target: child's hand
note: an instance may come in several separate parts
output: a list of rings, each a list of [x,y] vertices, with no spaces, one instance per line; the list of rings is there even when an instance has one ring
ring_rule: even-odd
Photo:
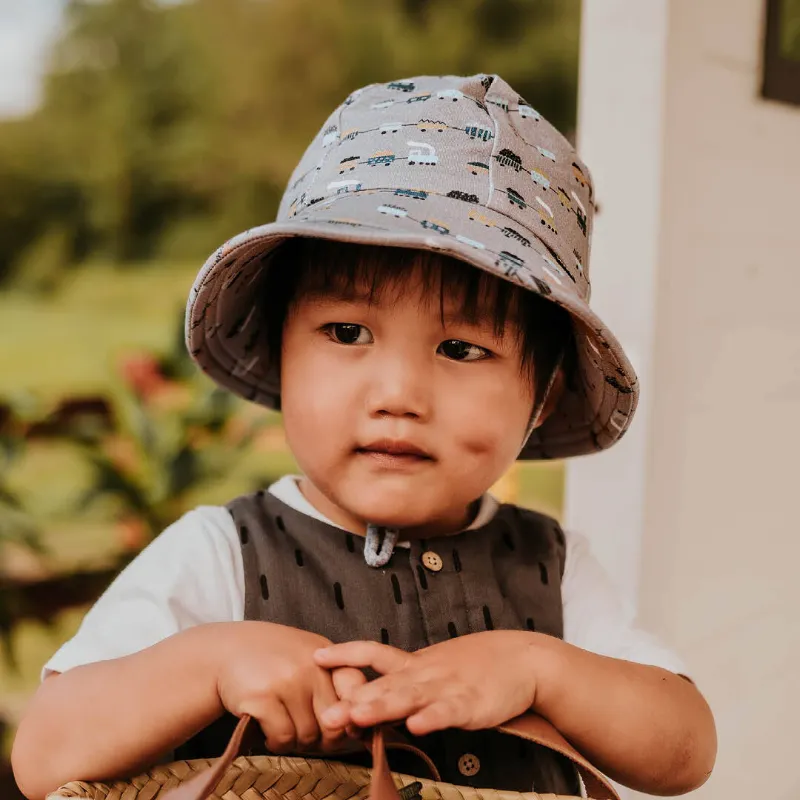
[[[373,642],[360,641],[334,645],[315,652],[316,663],[329,669],[371,667],[383,676],[353,690],[348,699],[328,709],[322,718],[325,724],[337,729],[349,724],[365,727],[385,722],[404,720],[411,734],[421,735],[450,727],[475,730],[489,728],[502,723],[532,708],[536,694],[535,665],[537,634],[520,631],[491,631],[463,636],[411,653]]]
[[[278,753],[311,748],[325,752],[334,751],[346,736],[345,725],[323,725],[321,721],[325,711],[348,697],[353,690],[367,682],[361,670],[347,667],[331,670],[323,668],[314,662],[313,655],[316,650],[331,644],[329,640],[309,632],[273,623],[257,622],[242,622],[229,627],[231,640],[220,643],[222,663],[217,676],[217,690],[223,706],[237,716],[248,714],[257,719],[264,733],[269,750]]]

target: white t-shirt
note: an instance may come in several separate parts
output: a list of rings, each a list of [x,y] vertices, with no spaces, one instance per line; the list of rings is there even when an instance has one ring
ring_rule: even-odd
[[[202,506],[192,510],[164,531],[119,575],[85,617],[76,635],[59,649],[43,668],[43,678],[52,672],[63,672],[84,664],[121,657],[139,651],[181,631],[203,623],[243,621],[244,615],[244,574],[240,541],[232,518],[225,507]],[[634,611],[624,604],[582,535],[566,532],[566,556],[562,587],[564,640],[573,645],[603,655],[660,667],[679,674],[687,674],[679,658],[652,636],[634,626]],[[331,525],[335,525],[316,510],[300,492],[296,476],[285,476],[270,487],[269,491],[286,505]],[[497,501],[487,493],[470,528],[479,527],[490,520],[498,508]]]

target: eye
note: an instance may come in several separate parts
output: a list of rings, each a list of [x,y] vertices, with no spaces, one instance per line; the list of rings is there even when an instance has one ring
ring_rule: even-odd
[[[451,339],[441,343],[437,351],[450,359],[457,361],[472,361],[483,360],[491,355],[489,351],[479,346],[461,340]]]
[[[331,323],[323,327],[331,339],[338,343],[347,345],[364,344],[372,343],[373,339],[371,332],[365,327],[361,325],[349,323]]]

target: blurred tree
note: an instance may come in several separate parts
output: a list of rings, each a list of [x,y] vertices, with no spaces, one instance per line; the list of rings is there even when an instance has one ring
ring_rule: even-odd
[[[782,0],[780,21],[781,31],[781,53],[784,58],[800,61],[800,0]]]
[[[116,0],[100,3],[71,0],[66,11],[66,32],[53,53],[51,70],[45,84],[44,105],[40,114],[57,133],[48,144],[53,150],[56,172],[67,184],[77,187],[85,201],[84,212],[94,247],[119,261],[149,256],[170,214],[179,214],[184,203],[191,202],[182,178],[186,163],[203,158],[205,149],[193,147],[192,139],[202,118],[202,64],[193,58],[182,20],[183,9],[162,7],[144,0]]]
[[[41,238],[47,238],[50,229],[60,227],[64,230],[63,253],[54,255],[53,259],[63,264],[74,260],[80,252],[80,238],[83,227],[76,215],[82,202],[76,187],[62,181],[54,171],[51,151],[48,145],[49,139],[38,116],[11,121],[0,125],[0,184],[4,188],[0,198],[0,281],[10,273],[13,261],[41,247]]]
[[[202,0],[169,5],[151,0],[68,0],[63,34],[53,51],[41,108],[28,119],[0,125],[0,181],[14,190],[0,199],[0,280],[15,262],[28,273],[44,253],[50,265],[33,283],[46,284],[59,265],[94,253],[122,262],[160,255],[197,257],[210,251],[224,238],[244,228],[271,219],[291,168],[330,110],[358,86],[418,74],[498,72],[558,126],[569,133],[574,127],[580,0],[330,0]]]

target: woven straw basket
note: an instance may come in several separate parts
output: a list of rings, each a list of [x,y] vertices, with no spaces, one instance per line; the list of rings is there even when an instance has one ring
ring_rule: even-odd
[[[211,760],[180,761],[158,766],[132,779],[107,783],[71,782],[48,796],[47,800],[364,800],[518,800],[579,800],[573,797],[474,788],[389,772],[382,730],[377,730],[370,740],[374,767],[370,769],[331,760],[273,756],[237,757],[246,731],[252,720],[243,716],[222,758]],[[572,748],[548,722],[534,715],[525,715],[497,728],[502,732],[518,736],[548,747],[570,758],[578,770],[589,797],[593,800],[620,800],[609,780]],[[423,753],[415,751],[427,764],[433,775],[437,775],[435,767]]]

